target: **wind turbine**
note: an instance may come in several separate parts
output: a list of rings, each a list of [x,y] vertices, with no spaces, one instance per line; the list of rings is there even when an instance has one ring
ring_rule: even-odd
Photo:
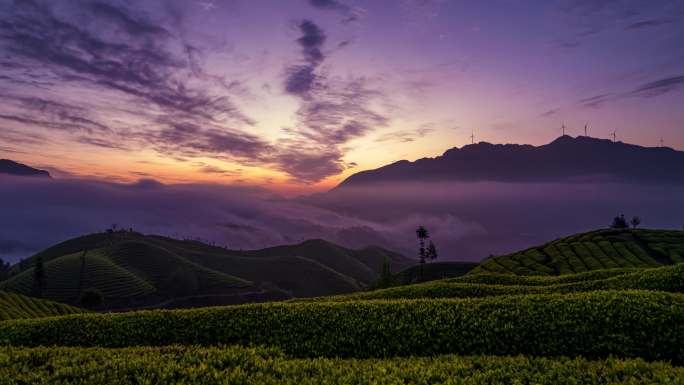
[[[566,127],[563,121],[562,126],[562,136],[565,136],[565,131]]]
[[[474,137],[475,139],[474,135],[474,131],[471,131],[471,137],[470,135],[471,140],[471,144],[474,144]]]
[[[587,137],[588,135],[588,123],[589,122],[585,123],[584,130],[585,135],[583,136]]]
[[[614,130],[611,134],[611,135],[613,138],[613,142],[616,142],[616,132],[618,131]]]
[[[664,140],[661,136],[660,141],[660,147],[665,147],[664,144]]]

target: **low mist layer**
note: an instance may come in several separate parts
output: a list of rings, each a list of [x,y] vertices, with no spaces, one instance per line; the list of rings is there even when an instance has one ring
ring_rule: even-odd
[[[659,185],[640,186],[621,183],[514,184],[510,183],[447,183],[393,184],[335,192],[291,201],[262,189],[209,185],[163,185],[152,180],[126,185],[77,180],[48,180],[1,176],[0,184],[0,257],[15,261],[47,246],[82,234],[103,231],[115,223],[120,227],[180,238],[197,238],[233,249],[255,249],[318,237],[352,248],[375,244],[413,256],[416,252],[415,228],[420,225],[426,226],[438,248],[440,259],[479,260],[491,254],[499,254],[534,245],[562,235],[607,226],[615,214],[640,215],[646,227],[680,228],[684,222],[684,187]]]

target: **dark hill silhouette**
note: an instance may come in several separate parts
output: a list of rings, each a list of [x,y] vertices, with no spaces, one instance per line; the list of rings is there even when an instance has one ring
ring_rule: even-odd
[[[377,169],[359,172],[344,180],[337,188],[365,186],[370,184],[388,182],[436,181],[492,181],[515,182],[552,181],[566,180],[570,178],[601,178],[649,182],[684,183],[684,175],[681,171],[681,167],[684,163],[684,152],[664,147],[651,148],[619,142],[582,136],[575,138],[565,135],[548,144],[540,146],[509,144],[492,144],[485,142],[447,150],[443,155],[433,158],[423,158],[413,162],[402,160]]]
[[[82,288],[96,288],[105,295],[103,309],[129,309],[149,307],[189,307],[228,304],[347,293],[364,289],[377,279],[385,259],[389,260],[394,270],[402,270],[413,262],[401,255],[379,247],[369,247],[357,250],[345,248],[323,240],[311,240],[292,245],[286,245],[259,250],[230,250],[193,240],[179,240],[156,235],[148,235],[127,231],[110,232],[91,234],[68,240],[44,250],[12,267],[10,278],[0,282],[0,289],[27,295],[32,292],[35,260],[39,256],[45,264],[47,283],[44,293],[45,298],[76,305]]]
[[[0,174],[7,174],[19,176],[35,176],[51,178],[48,171],[33,168],[28,166],[11,160],[5,159],[0,159]]]

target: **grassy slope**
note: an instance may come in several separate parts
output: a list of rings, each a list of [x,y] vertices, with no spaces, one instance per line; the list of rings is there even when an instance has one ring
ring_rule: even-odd
[[[382,359],[293,359],[274,349],[231,347],[202,348],[198,347],[171,346],[167,347],[140,347],[120,349],[82,348],[0,348],[0,378],[13,379],[16,383],[51,384],[65,381],[87,384],[132,384],[153,383],[274,385],[315,384],[469,384],[473,385],[496,384],[534,384],[547,385],[570,384],[578,385],[599,383],[606,385],[631,384],[678,384],[684,376],[684,368],[660,362],[646,362],[640,359],[621,360],[613,358],[591,361],[581,358],[544,358],[448,355],[444,356]]]
[[[81,288],[96,288],[103,293],[105,300],[115,298],[133,298],[146,296],[155,292],[155,288],[143,279],[116,264],[104,254],[103,249],[94,249],[87,253],[85,259],[85,279]],[[43,291],[43,297],[62,302],[76,303],[79,297],[81,270],[81,252],[71,254],[51,259],[45,264],[46,285]],[[0,289],[16,292],[28,295],[33,293],[33,272],[34,268],[30,268],[7,280],[0,283]]]
[[[142,241],[124,241],[115,245],[110,252],[110,257],[115,263],[140,276],[161,291],[169,293],[175,284],[172,280],[176,272],[180,270],[190,273],[197,281],[199,291],[204,292],[229,288],[250,286],[251,282],[201,266],[182,257],[164,248]]]
[[[578,292],[588,292],[598,290],[653,290],[677,293],[684,293],[684,264],[646,269],[620,269],[598,270],[579,274],[559,276],[518,276],[502,274],[482,274],[384,289],[331,297],[320,297],[308,301],[351,301],[385,299],[449,298],[470,298],[509,295],[569,293]]]
[[[394,274],[394,283],[400,285],[406,285],[424,281],[430,281],[454,277],[458,277],[466,274],[479,265],[475,262],[432,262],[423,265],[422,270],[420,265],[415,265]]]
[[[173,296],[174,284],[173,279],[181,270],[186,280],[196,280],[199,288],[191,293],[198,295],[230,294],[247,290],[235,290],[253,284],[252,291],[279,293],[284,292],[296,297],[303,297],[340,294],[359,290],[376,279],[385,257],[397,268],[406,266],[411,262],[403,256],[378,247],[371,247],[359,250],[347,249],[322,240],[307,241],[299,244],[252,251],[236,251],[213,246],[197,241],[177,240],[166,237],[125,232],[86,235],[63,242],[45,250],[14,267],[15,277],[0,283],[0,288],[31,294],[33,285],[32,268],[36,256],[41,255],[48,268],[48,296],[59,300],[74,301],[78,295],[78,283],[80,275],[80,264],[75,261],[84,248],[90,250],[88,259],[95,252],[104,257],[106,261],[96,260],[102,267],[109,261],[115,281],[121,280],[123,275],[128,275],[123,280],[128,287],[136,286],[127,281],[138,280],[152,286],[153,290],[131,293],[109,290],[105,294],[106,298],[117,300],[140,297],[153,292],[156,303]],[[89,286],[101,287],[92,278]],[[49,279],[54,274],[58,279]],[[58,286],[52,287],[50,281]]]
[[[0,291],[0,321],[13,319],[34,318],[80,313],[83,311],[79,309],[65,304],[25,296],[19,294]]]
[[[382,357],[448,354],[471,354],[555,356],[582,356],[586,358],[603,358],[610,355],[627,358],[638,357],[650,360],[671,360],[678,363],[684,362],[684,295],[649,291],[595,291],[587,293],[515,296],[469,299],[429,299],[374,301],[255,304],[186,310],[74,315],[52,318],[0,322],[0,345],[37,346],[123,347],[145,345],[153,346],[177,344],[212,346],[226,344],[261,345],[281,348],[285,353],[299,357]]]
[[[315,261],[298,256],[272,257],[247,257],[239,255],[228,255],[223,253],[186,252],[184,257],[196,263],[214,270],[245,278],[261,286],[274,285],[296,297],[305,297],[346,293],[359,290],[363,287],[357,281]]]
[[[578,273],[586,271],[615,268],[646,268],[684,262],[684,231],[672,230],[618,230],[608,229],[578,234],[550,242],[546,244],[503,256],[491,257],[485,260],[469,274],[493,272],[498,273],[510,273],[520,275],[557,275]]]

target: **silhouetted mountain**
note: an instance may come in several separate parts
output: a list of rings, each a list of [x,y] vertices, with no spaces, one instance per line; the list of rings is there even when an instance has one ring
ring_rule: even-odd
[[[30,176],[51,177],[48,171],[33,168],[23,164],[15,162],[11,160],[5,159],[0,159],[0,174],[7,174],[21,176]]]
[[[575,138],[565,135],[548,144],[540,146],[509,144],[497,145],[484,142],[448,150],[443,155],[433,158],[424,158],[412,162],[404,160],[373,170],[364,171],[354,174],[341,183],[337,188],[365,185],[386,182],[434,181],[497,181],[508,182],[561,181],[570,178],[590,178],[595,177],[646,182],[684,183],[684,174],[680,171],[684,162],[684,152],[664,147],[651,148],[619,142],[582,136]]]

